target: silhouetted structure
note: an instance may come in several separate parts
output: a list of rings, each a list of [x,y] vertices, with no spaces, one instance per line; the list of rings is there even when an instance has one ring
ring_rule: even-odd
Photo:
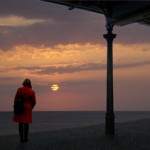
[[[106,19],[106,29],[108,33],[104,35],[104,37],[107,41],[107,105],[106,116],[105,131],[106,135],[114,135],[115,133],[115,129],[113,103],[113,40],[116,36],[117,35],[112,33],[113,27],[114,25],[121,26],[122,26],[136,22],[147,25],[150,25],[150,1],[146,0],[142,1],[127,1],[119,0],[121,1],[116,1],[108,0],[110,1],[98,0],[87,0],[89,1],[83,0],[43,0],[41,1],[45,1],[59,4],[68,6],[70,11],[71,9],[77,8],[95,12],[97,13],[104,14]]]

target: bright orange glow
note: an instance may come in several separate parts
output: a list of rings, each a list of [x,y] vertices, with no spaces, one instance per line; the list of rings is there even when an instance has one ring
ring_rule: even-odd
[[[23,45],[17,46],[7,51],[0,51],[0,76],[2,85],[14,85],[16,88],[21,85],[23,78],[30,78],[32,82],[34,91],[39,88],[40,90],[36,92],[37,99],[37,103],[36,110],[105,110],[106,88],[106,54],[107,54],[105,46],[100,44],[88,44],[79,44],[57,45],[53,47],[36,47],[27,45]],[[137,100],[141,96],[139,99],[143,99],[147,100],[148,91],[149,87],[148,80],[150,75],[149,66],[150,66],[149,59],[150,57],[149,44],[136,44],[132,45],[114,44],[114,77],[116,101],[119,100],[115,104],[117,108],[121,108],[123,102],[130,102],[132,99]],[[132,97],[133,94],[127,94],[132,91],[134,93],[140,93],[140,96],[138,94]],[[142,96],[141,92],[142,88],[144,91]],[[7,97],[8,101],[13,98]],[[50,85],[47,83],[54,83],[56,84]],[[133,87],[129,91],[128,90],[129,87]],[[1,95],[0,99],[5,99]],[[122,99],[121,95],[125,95]],[[131,84],[133,85],[127,85],[126,83]],[[130,106],[126,106],[127,108]]]
[[[59,86],[57,84],[53,84],[51,87],[51,90],[54,91],[58,91],[59,90]]]

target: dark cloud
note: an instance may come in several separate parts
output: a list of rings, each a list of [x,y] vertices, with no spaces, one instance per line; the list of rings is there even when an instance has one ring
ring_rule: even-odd
[[[150,65],[150,61],[144,61],[142,62],[135,62],[124,64],[116,64],[115,63],[114,68],[125,68],[138,67],[148,65]]]
[[[42,3],[38,0],[28,0],[30,1],[22,0],[0,0],[1,5],[0,6],[0,16],[5,16],[3,17],[10,15],[22,16],[26,18],[43,18],[45,16],[45,18],[48,17],[48,9],[43,9],[42,10],[43,6],[48,8],[48,6],[43,3]],[[45,15],[43,16],[43,11]]]
[[[142,50],[143,52],[150,51],[150,48],[143,48]]]
[[[91,42],[98,43],[100,42],[98,30],[101,31],[102,29],[101,21],[103,17],[97,14],[79,10],[69,11],[66,7],[37,1],[31,0],[29,3],[25,0],[21,0],[23,1],[17,0],[11,1],[12,7],[10,10],[7,6],[9,2],[6,0],[8,2],[2,1],[3,9],[0,9],[0,15],[3,16],[14,15],[32,19],[45,19],[46,22],[38,23],[34,24],[30,26],[18,26],[14,27],[10,26],[0,26],[0,48],[5,50],[10,48],[16,45],[27,44],[35,46],[45,45],[46,46],[53,46],[58,44],[79,43],[86,43]]]
[[[95,19],[91,12],[88,16],[86,11],[82,11],[82,15],[80,11],[76,11],[77,9],[70,11],[69,12],[68,7],[60,5],[55,5],[57,4],[43,2],[39,0],[28,0],[30,1],[24,0],[0,0],[1,3],[0,8],[0,16],[6,16],[4,17],[11,15],[21,16],[27,18],[33,18],[48,19],[50,18],[55,21],[60,22],[70,22],[70,20],[74,22],[78,21],[83,22],[89,19],[89,16],[93,16],[93,19]]]
[[[56,23],[51,24],[47,23],[48,24],[43,23],[39,23],[31,26],[25,27],[1,27],[0,30],[1,34],[0,35],[0,48],[3,49],[7,49],[16,45],[26,44],[35,46],[37,47],[42,45],[49,46],[53,46],[59,44],[64,44],[79,43],[83,44],[88,43],[101,43],[101,40],[99,39],[99,35],[96,29],[92,30],[91,31],[91,26],[96,28],[96,26],[91,23],[87,24],[83,24],[75,23],[69,22],[71,23]],[[7,31],[7,35],[6,33]]]
[[[70,73],[85,71],[94,70],[104,69],[105,67],[105,65],[101,65],[97,63],[89,63],[87,64],[73,65],[69,65],[62,67],[64,66],[58,67],[54,66],[42,67],[18,67],[15,69],[22,69],[29,70],[33,73],[38,74],[52,74],[59,73],[57,74]]]
[[[105,21],[104,16],[99,14],[82,10],[76,9],[69,11],[66,6],[59,5],[50,3],[42,2],[38,0],[29,0],[31,1],[23,0],[0,0],[1,3],[0,8],[0,17],[6,17],[11,15],[18,16],[22,17],[26,19],[45,19],[45,22],[38,23],[28,26],[18,26],[14,27],[10,26],[0,26],[0,49],[5,50],[9,49],[16,45],[27,44],[35,46],[45,45],[46,46],[53,46],[58,44],[79,43],[83,44],[87,43],[91,43],[95,44],[100,43],[104,44],[107,42],[103,38],[103,34],[106,33],[105,26]],[[130,25],[123,27],[115,27],[114,32],[118,35],[114,42],[117,43],[129,44],[140,43],[149,43],[150,36],[150,32],[149,27],[136,24],[132,24],[134,25]]]
[[[149,43],[150,41],[150,27],[148,26],[141,25],[136,23],[128,25],[121,27],[115,27],[114,29],[114,33],[117,33],[117,37],[114,42],[118,43],[129,44],[135,44],[140,43],[138,44],[145,43]]]
[[[31,71],[31,73],[36,74],[41,74],[39,75],[48,74],[59,74],[70,73],[86,71],[98,70],[102,70],[106,69],[106,64],[94,63],[90,63],[86,64],[70,65],[57,67],[55,66],[41,67],[35,66],[37,67],[19,67],[15,68],[19,70],[22,69],[23,69]],[[116,69],[136,67],[147,65],[149,65],[150,63],[150,61],[145,61],[143,62],[135,62],[124,64],[114,64],[114,69]]]
[[[44,68],[40,71],[36,72],[39,74],[49,74],[60,73],[58,74],[67,73],[71,73],[84,71],[95,70],[99,70],[101,68],[105,68],[105,66],[103,65],[100,66],[98,63],[90,63],[88,64],[83,64],[75,66],[75,65],[70,66],[72,65],[65,67],[50,67]]]

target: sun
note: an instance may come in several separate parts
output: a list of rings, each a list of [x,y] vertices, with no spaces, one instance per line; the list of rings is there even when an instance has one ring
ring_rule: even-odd
[[[54,91],[58,91],[59,89],[59,88],[58,84],[52,84],[51,86],[51,90]]]

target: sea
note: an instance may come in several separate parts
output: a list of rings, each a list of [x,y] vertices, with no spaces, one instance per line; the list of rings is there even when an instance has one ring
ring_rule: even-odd
[[[34,112],[33,113],[32,124],[30,124],[30,132],[45,131],[59,130],[69,128],[82,127],[92,125],[100,124],[104,124],[105,122],[105,112],[103,111],[36,111]],[[13,113],[14,112],[0,112],[0,135],[18,134],[18,124],[12,121]],[[116,111],[115,114],[115,122],[117,123],[121,123],[136,120],[148,118],[150,118],[150,111]]]

